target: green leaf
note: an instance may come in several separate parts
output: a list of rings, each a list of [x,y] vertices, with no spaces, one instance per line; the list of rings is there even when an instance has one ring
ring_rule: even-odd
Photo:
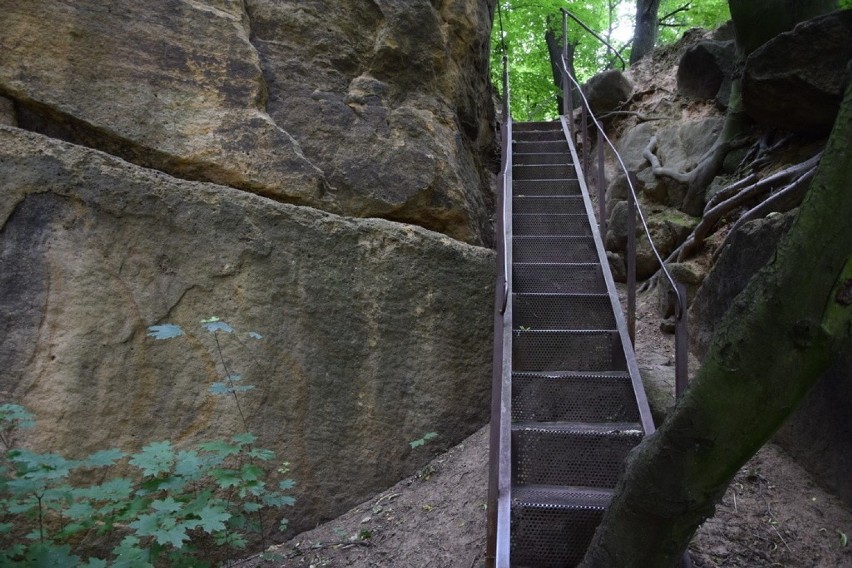
[[[195,450],[183,450],[177,453],[174,470],[174,474],[189,479],[199,479],[203,474],[206,465],[199,455]]]
[[[229,384],[221,382],[213,382],[209,388],[209,392],[214,395],[229,395],[233,393],[231,386]]]
[[[65,515],[73,519],[86,519],[92,516],[94,511],[93,507],[89,503],[83,502],[76,502],[69,506],[64,512]]]
[[[130,464],[142,470],[143,475],[148,476],[155,476],[170,471],[174,461],[174,454],[170,440],[161,442],[154,442],[143,448],[141,452],[133,455],[130,460]]]
[[[183,506],[182,504],[176,501],[172,497],[168,497],[163,500],[156,500],[151,503],[151,508],[159,512],[177,512],[181,510]]]
[[[225,523],[231,518],[231,514],[222,507],[214,505],[207,506],[198,513],[199,521],[199,527],[209,534],[218,531],[227,529]]]
[[[253,458],[263,461],[269,461],[275,459],[275,453],[274,451],[262,448],[254,448],[248,452],[248,455]]]
[[[60,567],[72,567],[77,565],[81,561],[79,557],[71,554],[71,549],[70,545],[58,545],[51,543],[36,543],[29,547],[25,555],[23,565],[35,568]]]
[[[176,548],[182,548],[183,542],[189,539],[187,531],[197,525],[197,522],[179,522],[173,517],[159,512],[140,516],[138,520],[128,525],[132,528],[136,529],[138,535],[143,536],[153,536],[158,544],[165,545],[170,545]]]
[[[296,486],[296,482],[294,480],[290,479],[286,479],[279,482],[279,487],[283,490],[288,490],[293,488]]]
[[[101,467],[112,466],[117,461],[127,455],[123,452],[116,449],[108,449],[93,453],[82,461],[80,464],[83,467]]]
[[[106,568],[108,564],[105,560],[94,558],[89,558],[85,564],[81,564],[79,568]]]
[[[23,407],[19,405],[11,403],[0,404],[0,428],[6,429],[21,428],[32,428],[35,424],[34,416]]]
[[[278,493],[265,493],[260,497],[265,506],[274,507],[278,507],[291,506],[295,504],[295,498],[291,496],[285,495]]]
[[[134,536],[127,536],[112,551],[115,558],[112,563],[112,568],[154,568],[150,561],[149,551],[140,547],[140,539]]]
[[[79,489],[75,490],[81,497],[101,501],[107,501],[114,502],[127,500],[130,496],[133,490],[133,482],[125,478],[116,478],[107,481],[102,484]]]
[[[242,510],[247,513],[255,513],[263,508],[262,504],[250,501],[248,501],[243,503]]]
[[[147,336],[152,337],[155,339],[160,340],[170,339],[184,335],[184,331],[178,325],[172,324],[164,324],[160,325],[149,326]]]
[[[13,529],[15,525],[12,523],[0,523],[0,534],[5,534],[9,532]]]
[[[222,440],[214,440],[216,441],[206,442],[199,445],[202,450],[216,454],[222,457],[238,454],[240,451],[240,446],[232,444]]]
[[[233,333],[234,329],[230,325],[225,322],[221,321],[209,321],[205,322],[202,322],[202,326],[207,332],[214,333],[220,331],[227,333]]]
[[[238,434],[232,437],[232,441],[240,445],[253,444],[257,440],[256,436],[248,432],[240,434]]]

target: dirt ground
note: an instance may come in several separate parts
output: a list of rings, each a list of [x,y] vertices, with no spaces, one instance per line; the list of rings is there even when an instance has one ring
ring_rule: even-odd
[[[279,559],[266,563],[255,557],[242,562],[240,566],[268,566],[300,568],[341,567],[376,568],[477,568],[483,565],[486,529],[486,501],[488,449],[487,428],[483,428],[465,441],[434,460],[421,471],[338,518],[273,548]],[[852,510],[817,485],[807,473],[779,448],[769,443],[741,469],[719,506],[715,516],[703,523],[690,547],[695,568],[744,567],[829,568],[852,567]],[[637,336],[641,338],[637,351],[640,365],[672,365],[674,349],[671,336],[659,332],[659,319],[655,311],[655,298],[650,293],[639,298]],[[661,388],[672,388],[664,374]]]

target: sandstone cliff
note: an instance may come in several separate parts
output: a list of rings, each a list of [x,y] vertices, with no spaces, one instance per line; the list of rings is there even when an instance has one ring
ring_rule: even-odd
[[[197,332],[200,319],[218,315],[240,330],[260,333],[249,358],[235,343],[225,347],[225,356],[256,388],[246,395],[249,424],[262,443],[290,462],[297,488],[293,527],[304,527],[333,516],[414,471],[438,451],[468,436],[487,419],[494,260],[490,242],[492,111],[486,68],[491,2],[209,0],[0,2],[0,253],[0,401],[13,400],[34,411],[39,424],[30,441],[38,447],[76,455],[112,445],[133,451],[151,440],[171,439],[180,444],[229,435],[242,429],[230,404],[207,393],[223,372],[203,331],[162,343],[146,336],[148,326],[169,322]],[[407,443],[432,430],[438,441],[415,451]]]

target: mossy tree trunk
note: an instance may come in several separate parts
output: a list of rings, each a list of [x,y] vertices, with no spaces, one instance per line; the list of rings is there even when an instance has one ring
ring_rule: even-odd
[[[735,301],[716,333],[707,358],[687,391],[663,425],[630,454],[613,501],[581,566],[587,568],[635,567],[648,568],[676,566],[698,525],[711,515],[737,470],[770,438],[837,354],[852,349],[852,193],[847,185],[852,177],[852,88],[850,84],[819,169],[795,223],[778,248],[777,253]]]

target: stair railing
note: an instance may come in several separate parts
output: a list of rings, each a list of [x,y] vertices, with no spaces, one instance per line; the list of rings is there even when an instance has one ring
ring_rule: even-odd
[[[504,50],[502,85],[503,85],[501,170],[498,176],[498,215],[496,228],[497,254],[497,285],[495,289],[493,369],[489,451],[490,459],[487,510],[487,540],[486,567],[509,568],[511,484],[511,381],[512,357],[511,346],[512,312],[511,291],[512,287],[511,266],[512,225],[511,221],[512,193],[512,120],[510,108],[510,93],[507,58]]]
[[[607,214],[606,205],[606,182],[604,170],[604,142],[609,146],[620,168],[624,172],[628,186],[627,241],[627,314],[628,332],[631,340],[635,345],[636,309],[636,221],[638,216],[651,249],[659,264],[662,272],[675,294],[675,391],[678,398],[682,395],[688,385],[688,327],[686,307],[686,291],[684,286],[673,278],[654,243],[646,220],[638,201],[634,180],[615,146],[606,134],[601,123],[591,110],[588,101],[580,85],[569,71],[566,55],[564,51],[560,70],[563,76],[565,103],[565,111],[572,135],[574,131],[574,111],[571,92],[575,86],[580,98],[583,164],[586,171],[590,160],[590,140],[588,124],[590,120],[597,131],[597,165],[599,217],[598,221],[601,235],[605,239]],[[568,28],[563,22],[563,32]],[[567,46],[567,36],[562,40]]]

